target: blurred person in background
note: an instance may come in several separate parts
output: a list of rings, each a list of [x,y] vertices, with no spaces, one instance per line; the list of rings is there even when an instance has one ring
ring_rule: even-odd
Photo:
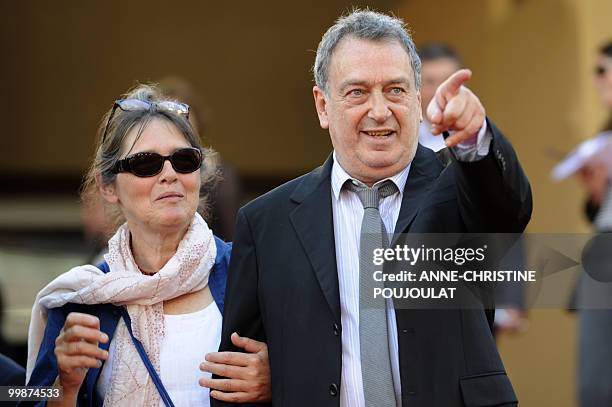
[[[238,176],[234,168],[220,156],[218,156],[217,168],[219,176],[218,181],[212,185],[207,193],[210,199],[210,207],[209,216],[207,220],[211,228],[217,236],[226,241],[232,240],[236,217],[239,208],[243,202],[243,190]],[[211,119],[211,113],[191,83],[179,76],[166,76],[159,81],[159,87],[161,92],[171,98],[183,101],[190,106],[189,121],[201,137],[205,137],[208,130],[207,126]]]
[[[215,381],[205,382],[212,390],[210,396],[233,401],[265,401],[269,399],[270,380],[266,344],[234,335],[232,341],[247,353],[215,354],[223,360],[205,360],[207,353],[217,351],[220,339],[227,268],[232,247],[215,236],[197,210],[205,214],[208,200],[207,192],[217,177],[214,151],[202,147],[197,133],[188,120],[189,106],[163,97],[154,87],[141,85],[117,101],[106,115],[100,130],[97,152],[84,184],[84,201],[103,199],[108,211],[118,222],[125,220],[108,243],[107,261],[95,267],[88,265],[74,268],[55,279],[38,294],[33,308],[28,343],[27,381],[30,386],[62,386],[64,399],[55,405],[69,405],[158,406],[162,400],[168,406],[170,398],[176,406],[206,406],[210,404],[209,389],[202,384],[208,374],[201,371],[203,364],[216,362],[225,368],[233,394],[214,389]]]
[[[585,207],[585,212],[589,221],[593,222],[598,213],[608,189],[609,179],[607,170],[602,162],[596,161],[583,166],[578,172],[578,178],[588,194],[588,198]],[[609,116],[600,133],[603,133],[612,131],[612,42],[609,42],[600,48],[594,71],[594,85],[602,104],[609,112]]]
[[[454,73],[463,67],[463,63],[458,53],[448,45],[441,43],[431,43],[424,46],[419,49],[418,54],[421,60],[422,66],[421,109],[425,112],[440,85]],[[445,148],[444,138],[438,135],[433,135],[431,131],[431,125],[425,114],[419,128],[419,143],[424,146],[436,152]]]
[[[0,353],[0,386],[22,386],[25,382],[25,369],[14,361],[8,357]],[[0,405],[2,405],[1,401]]]
[[[85,264],[98,264],[104,261],[104,256],[107,252],[107,241],[113,233],[112,223],[108,221],[105,213],[103,197],[97,197],[82,202],[81,207],[81,220],[83,227],[84,240],[87,246],[87,256],[85,260]]]
[[[12,348],[8,343],[4,337],[3,331],[4,313],[4,306],[2,290],[2,285],[0,285],[0,386],[8,386],[23,385],[25,382],[25,369],[9,357],[12,355]]]
[[[612,347],[609,342],[612,337],[612,310],[606,309],[582,309],[578,305],[578,394],[580,406],[585,407],[607,407],[612,406]],[[600,160],[591,160],[577,172],[578,178],[588,195],[585,211],[596,232],[612,232],[612,191],[610,187],[609,164]],[[602,104],[609,111],[610,115],[599,137],[611,137],[604,132],[612,131],[612,41],[600,47],[594,71],[594,84]],[[585,279],[583,278],[577,293],[579,305],[581,296],[585,295],[584,287]]]

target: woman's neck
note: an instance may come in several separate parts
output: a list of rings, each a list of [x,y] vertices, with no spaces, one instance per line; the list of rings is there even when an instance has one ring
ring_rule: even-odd
[[[134,231],[130,229],[131,237],[131,249],[135,262],[142,272],[149,274],[158,272],[170,259],[176,252],[179,244],[187,231],[187,227],[179,231],[151,233],[144,232],[136,228]]]

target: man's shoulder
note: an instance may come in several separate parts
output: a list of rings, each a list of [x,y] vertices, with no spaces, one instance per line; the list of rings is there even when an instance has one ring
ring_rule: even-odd
[[[319,167],[311,171],[295,178],[254,199],[243,207],[242,211],[247,214],[258,213],[269,211],[275,211],[282,208],[296,206],[292,199],[300,195],[299,190],[309,186],[312,182],[319,182],[322,176],[323,167]]]
[[[241,210],[247,215],[269,211],[275,211],[290,204],[290,198],[294,191],[308,174],[304,174],[285,183],[258,197],[246,204]]]

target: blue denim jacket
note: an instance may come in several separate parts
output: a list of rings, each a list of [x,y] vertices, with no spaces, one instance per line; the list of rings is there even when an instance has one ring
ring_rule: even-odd
[[[55,340],[63,326],[67,315],[71,312],[78,312],[91,314],[97,316],[100,320],[100,329],[112,339],[121,314],[120,308],[111,304],[104,304],[88,305],[69,303],[59,308],[49,309],[47,324],[35,366],[27,386],[52,386],[58,374],[57,362],[54,354]],[[224,300],[227,277],[227,273],[231,252],[231,243],[227,243],[216,237],[215,238],[217,253],[214,266],[209,277],[209,289],[222,315],[224,310]],[[102,406],[103,400],[96,394],[95,387],[101,368],[94,369],[90,368],[81,387],[78,397],[78,406]],[[97,266],[105,273],[109,272],[108,266],[105,262]],[[100,344],[101,349],[109,350],[110,340],[105,344]],[[45,405],[47,402],[40,402],[35,405]]]

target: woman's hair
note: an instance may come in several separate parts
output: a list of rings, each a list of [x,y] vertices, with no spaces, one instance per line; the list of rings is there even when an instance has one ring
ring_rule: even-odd
[[[81,191],[81,198],[84,205],[94,205],[100,194],[98,187],[114,183],[117,175],[113,172],[113,168],[124,150],[129,151],[137,141],[148,124],[154,119],[164,120],[174,125],[185,138],[190,145],[201,150],[203,157],[203,163],[200,170],[201,178],[199,211],[205,219],[208,211],[208,197],[206,192],[210,191],[219,178],[217,164],[218,158],[216,152],[209,148],[204,148],[197,133],[192,127],[186,116],[164,109],[151,109],[131,111],[124,111],[117,107],[106,112],[99,126],[95,156],[84,179]],[[166,97],[161,93],[156,85],[148,84],[137,86],[123,95],[121,99],[137,99],[149,102],[177,101]],[[106,214],[106,220],[115,227],[124,221],[121,211],[115,206],[106,204],[104,208],[109,210]],[[131,146],[124,146],[128,133],[137,126],[138,132],[134,142]]]

